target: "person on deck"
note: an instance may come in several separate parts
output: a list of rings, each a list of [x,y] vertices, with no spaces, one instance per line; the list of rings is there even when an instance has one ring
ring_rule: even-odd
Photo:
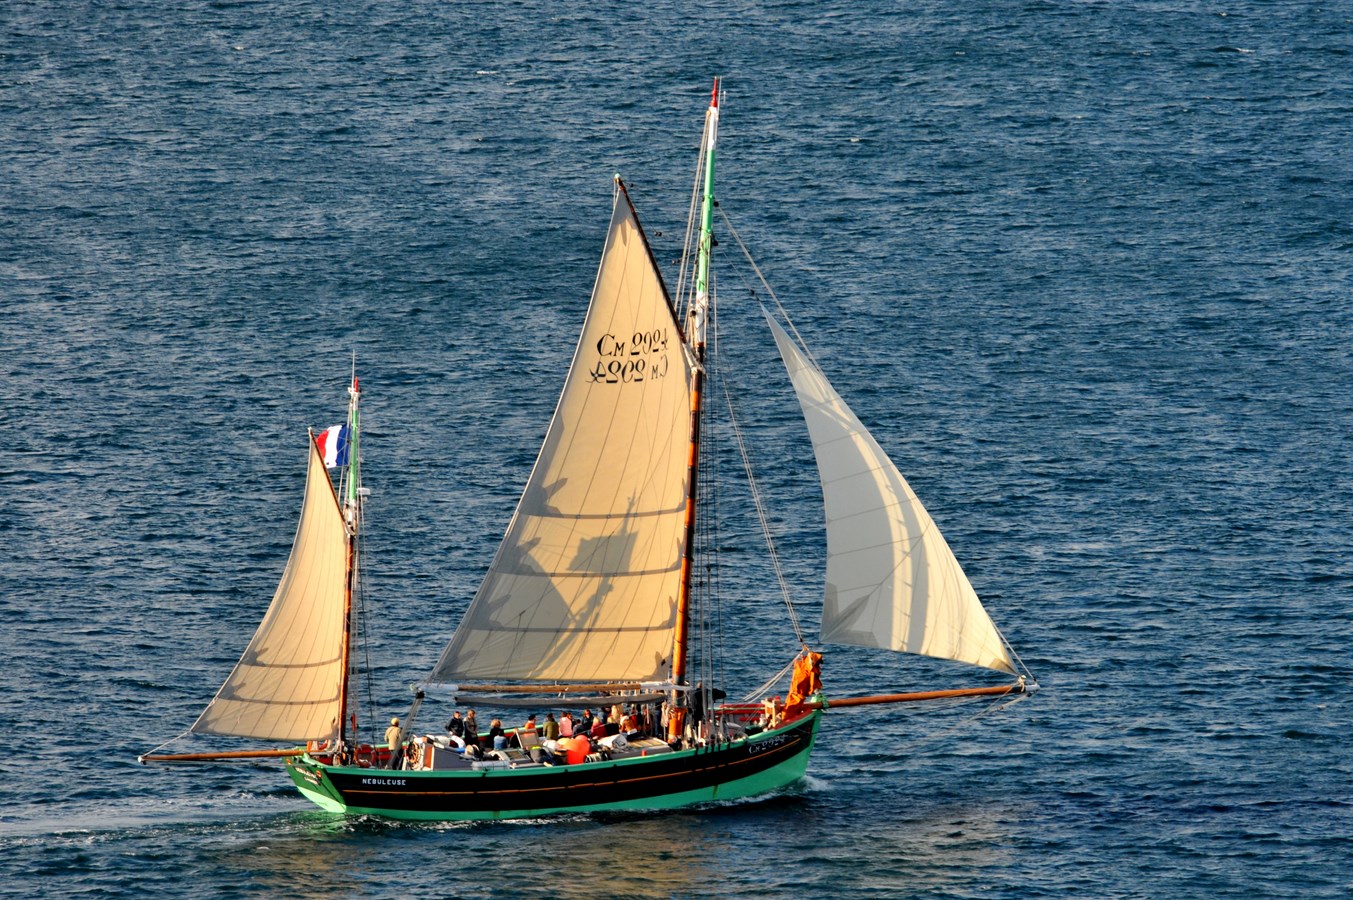
[[[460,710],[455,710],[447,725],[447,730],[450,735],[454,737],[464,739],[465,723],[461,716]]]
[[[505,748],[507,744],[505,733],[500,719],[495,718],[491,720],[490,731],[489,729],[488,737],[491,747],[496,750]]]
[[[590,737],[597,741],[607,735],[606,723],[599,714],[594,720],[590,730]]]
[[[559,720],[559,735],[561,739],[574,736],[574,724],[571,715],[568,711],[563,711]]]
[[[531,714],[523,725],[518,729],[506,735],[507,746],[519,748],[525,750],[539,738],[535,714]]]
[[[463,737],[467,746],[471,745],[478,746],[480,742],[479,737],[475,709],[468,710],[464,719],[464,732]]]
[[[559,724],[555,719],[552,712],[547,714],[543,727],[543,737],[548,740],[553,741],[557,741],[561,734],[561,729]]]
[[[393,769],[397,768],[401,751],[401,746],[404,732],[400,726],[400,721],[397,717],[391,719],[391,725],[386,729],[385,737],[389,752],[388,768]]]

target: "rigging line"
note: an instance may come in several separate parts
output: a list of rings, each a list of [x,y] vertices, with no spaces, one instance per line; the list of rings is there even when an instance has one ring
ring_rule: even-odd
[[[709,577],[710,567],[710,527],[719,511],[708,488],[716,472],[708,462],[710,454],[709,439],[710,435],[701,424],[701,433],[706,437],[705,453],[706,465],[701,467],[700,482],[700,495],[706,513],[702,520],[699,533],[702,546],[697,552],[698,566],[703,570],[700,582],[700,676],[698,680],[704,693],[704,685],[708,685],[710,676],[710,661],[713,655],[713,628],[709,626],[713,619],[714,593]]]
[[[678,271],[678,281],[675,296],[679,305],[685,303],[680,309],[683,323],[689,315],[693,298],[686,295],[686,287],[688,279],[694,268],[693,255],[697,216],[702,190],[705,159],[703,135],[702,137],[691,196],[686,229]]]
[[[1022,669],[1027,677],[1034,685],[1038,685],[1038,680],[1029,669],[1013,646],[1006,638],[1000,629],[993,620],[992,626],[1003,644],[1020,669]]]
[[[720,435],[702,406],[701,434],[704,446],[700,476],[701,490],[705,511],[700,530],[700,562],[702,573],[702,619],[703,625],[700,687],[702,709],[710,709],[707,695],[713,682],[716,656],[715,640],[722,640],[719,612],[719,593],[714,578],[718,559],[717,526],[720,514],[719,507],[720,460],[719,445]],[[715,318],[715,293],[712,271],[709,289],[710,301],[707,308],[707,346],[706,365],[708,384],[712,385],[719,374],[713,364],[718,352],[718,337]]]
[[[367,544],[363,539],[358,549],[358,590],[356,598],[356,634],[351,637],[359,641],[364,661],[358,689],[354,692],[359,696],[365,691],[365,724],[370,728],[378,722],[371,674],[373,670],[369,634],[367,555],[368,551]],[[357,520],[360,535],[366,535],[366,502],[362,493],[359,479],[358,488]],[[354,727],[352,736],[354,746],[361,743],[359,730]],[[357,461],[360,468],[360,457]]]
[[[786,324],[789,331],[797,341],[800,349],[812,363],[814,367],[820,369],[812,352],[802,338],[792,320],[771,287],[740,236],[734,228],[727,214],[720,204],[719,211],[722,221],[737,244],[765,290],[773,302],[775,308]]]
[[[760,686],[747,694],[742,698],[742,702],[750,702],[762,698],[780,681],[790,672],[798,658],[797,655],[777,673]]]
[[[712,487],[717,481],[717,453],[711,451],[715,434],[703,420],[700,426],[702,441],[701,465],[698,474],[703,514],[699,521],[696,556],[700,576],[697,581],[697,595],[699,603],[699,645],[700,651],[696,679],[700,691],[702,708],[708,708],[703,700],[712,676],[714,631],[712,624],[716,596],[711,577],[714,556],[711,536],[718,517],[717,494]]]
[[[902,754],[911,755],[914,750],[942,740],[962,729],[970,727],[979,719],[998,711],[1014,703],[1027,698],[1027,694],[1000,695],[984,705],[976,713],[961,720],[942,732],[929,733],[902,746]],[[955,708],[969,701],[962,698],[942,704],[941,708]]]
[[[716,653],[718,685],[726,685],[725,652],[725,640],[721,580],[721,569],[719,557],[716,552],[711,554],[710,581],[716,618],[716,633],[718,644]],[[722,366],[718,364],[720,359],[721,345],[719,327],[719,305],[717,301],[717,292],[711,290],[708,318],[709,329],[712,335],[712,360],[715,364],[711,370],[723,383]],[[711,520],[712,542],[711,547],[717,549],[721,544],[721,529],[722,511],[720,507],[720,492],[714,491],[715,504]],[[720,445],[715,454],[712,468],[716,475],[721,472],[723,451]],[[722,445],[726,445],[726,437],[720,427],[717,439]],[[706,698],[706,710],[712,709],[713,698],[712,694]]]
[[[152,756],[161,750],[178,741],[192,733],[190,728],[179,735],[166,741],[138,757],[138,761],[143,761],[144,757]]]
[[[750,491],[767,546],[771,562],[785,602],[788,610],[791,623],[800,645],[806,644],[794,605],[789,587],[781,566],[765,509],[756,481],[751,461],[736,415],[733,399],[726,377],[723,381],[724,396],[729,410],[729,420],[732,432],[743,462],[749,485]]]
[[[367,605],[367,578],[365,568],[359,572],[361,591],[358,601],[358,614],[362,652],[364,659],[364,668],[361,686],[365,691],[366,710],[365,723],[368,727],[372,727],[378,722],[371,674],[373,670],[369,634],[369,619]],[[354,743],[360,743],[359,734],[354,727]]]

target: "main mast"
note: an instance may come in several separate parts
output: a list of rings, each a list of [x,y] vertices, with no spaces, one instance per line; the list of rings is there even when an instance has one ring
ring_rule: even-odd
[[[668,728],[669,740],[679,739],[683,733],[686,711],[686,697],[681,688],[686,683],[687,669],[691,587],[694,559],[701,409],[709,300],[709,280],[714,199],[714,178],[719,111],[718,106],[719,81],[715,78],[702,141],[704,183],[695,271],[694,298],[687,311],[686,338],[695,360],[691,378],[691,415],[687,502],[685,524],[685,548],[682,561],[681,586],[678,598],[672,669],[673,689]]]

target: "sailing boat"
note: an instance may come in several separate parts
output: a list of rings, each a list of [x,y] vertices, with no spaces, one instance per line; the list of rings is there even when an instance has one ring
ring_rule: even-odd
[[[707,354],[707,335],[716,313],[711,267],[720,89],[716,80],[705,122],[682,270],[674,305],[624,184],[616,178],[611,219],[581,336],[541,450],[487,574],[403,721],[410,727],[427,696],[449,695],[461,706],[601,709],[590,734],[558,739],[529,727],[496,736],[497,748],[472,728],[461,737],[439,733],[415,735],[395,762],[382,750],[349,742],[340,701],[291,738],[311,743],[286,752],[288,773],[302,794],[327,811],[416,820],[508,819],[568,812],[670,808],[767,795],[804,777],[825,710],[858,705],[1027,693],[1035,685],[982,606],[947,544],[901,474],[788,329],[766,315],[810,430],[824,493],[828,554],[821,640],[951,659],[1013,677],[1000,685],[916,693],[828,699],[821,684],[821,657],[799,635],[803,650],[746,702],[727,704],[713,687],[708,586],[695,576],[712,542],[701,540],[703,395],[718,354]],[[264,708],[281,710],[301,686],[232,677],[203,718],[222,722],[236,695],[247,694]],[[282,727],[266,734],[233,718],[219,732],[282,739]],[[359,504],[344,519],[354,561]],[[312,447],[310,493],[324,494]],[[790,674],[785,699],[761,697]],[[268,627],[271,609],[245,660]]]
[[[309,433],[307,474],[302,510],[288,563],[265,615],[238,662],[217,693],[186,734],[223,736],[290,744],[303,743],[320,758],[336,762],[336,749],[347,745],[357,729],[351,659],[359,596],[359,542],[363,503],[368,492],[360,483],[360,387],[355,373],[350,384],[347,424]],[[305,751],[298,747],[161,754],[163,746],[138,758],[140,762],[180,763],[297,756]],[[337,492],[327,470],[332,466],[340,471]]]
[[[713,314],[711,263],[719,93],[717,80],[706,118],[687,243],[693,263],[682,314],[672,302],[626,188],[617,177],[611,220],[582,333],[542,448],[487,575],[419,694],[446,693],[462,704],[569,709],[610,706],[622,715],[604,737],[553,741],[520,729],[513,746],[479,755],[438,734],[418,738],[398,772],[335,764],[308,754],[287,760],[291,777],[302,793],[326,810],[407,819],[500,819],[579,811],[670,808],[767,794],[803,778],[826,708],[944,697],[995,696],[1025,692],[1031,686],[930,517],[888,457],[801,347],[771,318],[771,330],[800,401],[818,461],[826,507],[828,554],[822,640],[946,658],[1015,676],[1015,680],[992,687],[828,700],[822,692],[819,654],[805,647],[794,661],[786,700],[719,704],[705,679],[692,684],[690,661],[707,617],[694,611],[699,477],[707,333]]]

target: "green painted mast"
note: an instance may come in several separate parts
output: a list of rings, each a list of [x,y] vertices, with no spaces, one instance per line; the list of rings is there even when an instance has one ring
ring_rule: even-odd
[[[701,409],[709,299],[710,258],[713,241],[714,174],[719,112],[719,79],[715,77],[702,145],[704,180],[700,224],[695,267],[695,296],[688,309],[686,340],[696,362],[692,376],[690,442],[688,472],[688,490],[685,523],[685,547],[682,563],[681,588],[678,598],[671,681],[676,686],[671,693],[668,735],[670,740],[681,739],[684,730],[687,698],[682,688],[687,682],[687,666],[689,651],[690,601],[694,559]]]
[[[691,336],[700,348],[704,347],[704,329],[703,314],[707,311],[710,262],[713,240],[714,183],[719,110],[718,105],[719,82],[716,76],[710,105],[707,115],[707,130],[704,167],[704,186],[702,206],[700,235],[697,251],[695,291],[696,295],[695,313],[697,317],[698,333]]]
[[[360,416],[359,411],[360,389],[356,374],[354,357],[352,382],[349,391],[348,430],[349,437],[347,469],[343,481],[343,509],[348,538],[347,547],[347,580],[345,586],[338,736],[340,742],[346,741],[348,730],[352,635],[353,631],[354,597],[358,588],[359,558],[359,535],[362,518],[361,502],[363,498],[360,476]],[[352,725],[352,738],[356,740],[357,730],[355,716]]]

